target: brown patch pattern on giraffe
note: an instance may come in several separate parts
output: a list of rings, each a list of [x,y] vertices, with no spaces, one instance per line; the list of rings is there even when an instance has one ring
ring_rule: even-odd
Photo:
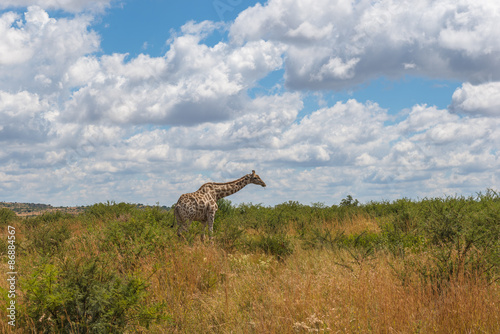
[[[259,176],[253,170],[252,173],[246,175],[239,179],[225,183],[218,183],[212,182],[204,184],[195,192],[181,195],[175,206],[174,212],[175,218],[179,226],[177,232],[179,236],[188,228],[192,221],[198,221],[204,223],[204,231],[208,224],[210,240],[212,238],[214,217],[218,207],[216,201],[233,194],[240,190],[247,185],[251,183],[265,187],[266,185]],[[201,238],[204,239],[204,233],[202,233]]]

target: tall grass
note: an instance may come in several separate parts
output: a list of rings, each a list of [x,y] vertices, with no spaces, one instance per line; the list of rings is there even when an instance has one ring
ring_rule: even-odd
[[[500,196],[492,190],[474,197],[451,197],[362,204],[350,197],[331,207],[318,203],[311,205],[289,202],[272,207],[247,204],[235,206],[226,200],[221,201],[215,223],[214,243],[201,243],[199,236],[203,224],[193,224],[182,240],[175,235],[172,212],[155,207],[143,209],[124,203],[96,204],[77,216],[55,213],[21,219],[4,210],[2,216],[0,247],[5,258],[8,224],[16,226],[18,281],[18,317],[15,329],[0,320],[1,331],[8,333],[233,333],[389,333],[498,333],[500,326]],[[0,317],[6,320],[7,284],[4,279],[0,283]],[[5,259],[1,264],[3,271],[8,272]]]

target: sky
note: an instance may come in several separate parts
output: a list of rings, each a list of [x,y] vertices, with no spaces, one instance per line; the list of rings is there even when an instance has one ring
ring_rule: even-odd
[[[496,0],[275,0],[263,1],[231,0],[0,0],[0,201],[45,203],[57,206],[89,205],[105,201],[173,205],[181,194],[197,190],[204,182],[228,182],[256,170],[268,187],[249,186],[228,198],[234,203],[273,205],[285,202],[337,204],[349,194],[361,202],[463,195],[467,196],[499,188],[500,168],[500,2]]]

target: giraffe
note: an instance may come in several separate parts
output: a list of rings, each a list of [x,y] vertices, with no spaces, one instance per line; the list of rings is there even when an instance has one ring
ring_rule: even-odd
[[[209,234],[209,238],[212,239],[214,217],[218,207],[216,201],[233,194],[237,192],[247,185],[251,183],[265,187],[266,185],[253,169],[251,173],[231,182],[221,183],[210,182],[204,184],[195,192],[181,195],[175,206],[174,215],[176,220],[179,225],[177,235],[181,236],[183,231],[188,228],[192,221],[201,221],[204,225],[203,232],[208,223]],[[204,231],[201,236],[202,242],[204,239]]]

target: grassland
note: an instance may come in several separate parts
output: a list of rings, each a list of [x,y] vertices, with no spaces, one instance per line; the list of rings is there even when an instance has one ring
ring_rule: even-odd
[[[158,207],[139,208],[135,205],[122,203],[96,204],[75,215],[57,211],[34,217],[18,217],[10,209],[0,209],[0,229],[1,275],[7,272],[7,226],[16,228],[16,264],[18,272],[16,328],[7,325],[8,285],[5,279],[0,280],[0,331],[7,333],[346,333],[499,333],[500,326],[500,196],[492,190],[474,197],[453,197],[360,204],[348,196],[339,206],[307,205],[290,202],[271,207],[247,204],[236,206],[225,200],[219,202],[213,243],[200,241],[201,224],[193,224],[182,240],[177,237],[171,211]]]

